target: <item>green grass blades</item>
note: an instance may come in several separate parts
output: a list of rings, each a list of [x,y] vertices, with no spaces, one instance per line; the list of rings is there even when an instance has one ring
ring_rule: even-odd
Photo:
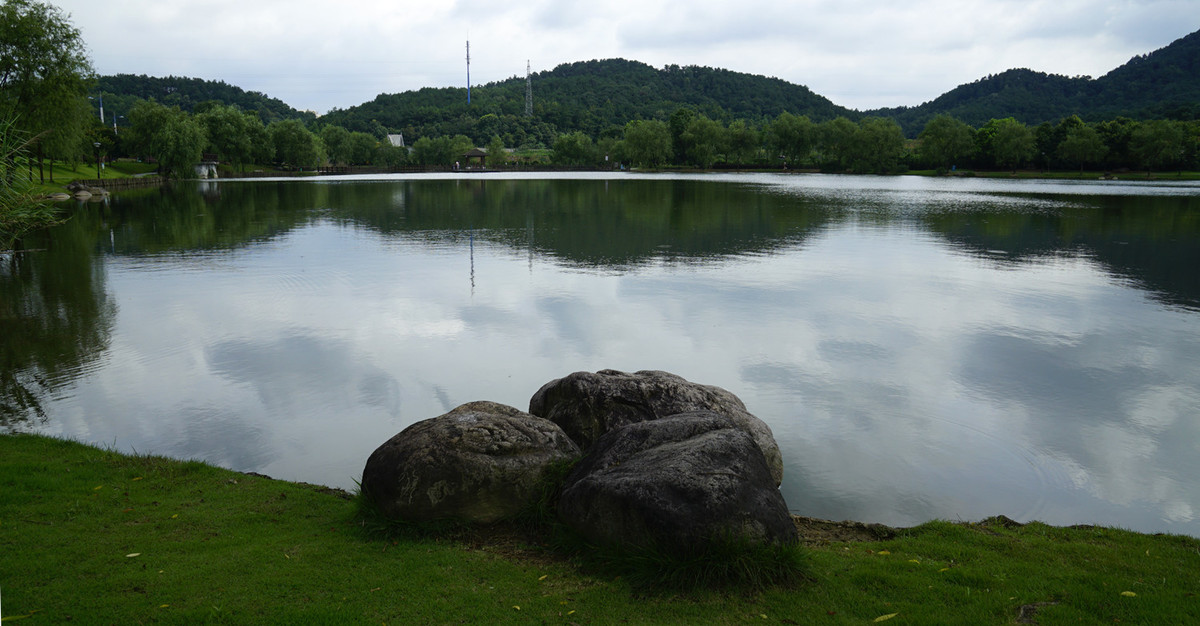
[[[505,545],[470,535],[397,537],[364,534],[355,500],[332,490],[245,475],[200,463],[113,452],[29,434],[0,436],[0,594],[4,623],[329,624],[487,623],[776,624],[1010,624],[1025,618],[1042,623],[1200,624],[1200,540],[1177,536],[1152,536],[1105,528],[1056,528],[1034,523],[1021,526],[995,519],[976,524],[931,523],[900,531],[887,541],[825,543],[804,548],[805,581],[770,585],[756,591],[699,585],[687,590],[646,594],[625,575],[600,572],[516,539]]]
[[[993,518],[977,524],[961,524],[937,521],[900,531],[895,539],[881,542],[833,544],[812,552],[818,579],[813,589],[835,622],[862,623],[878,619],[894,624],[964,623],[975,624],[1007,624],[1023,619],[1043,624],[1077,623],[1200,624],[1200,540],[1183,536],[1147,535],[1107,528],[1057,528],[1038,523],[1019,525],[1003,518]],[[782,606],[791,605],[793,598],[784,595],[772,598]]]

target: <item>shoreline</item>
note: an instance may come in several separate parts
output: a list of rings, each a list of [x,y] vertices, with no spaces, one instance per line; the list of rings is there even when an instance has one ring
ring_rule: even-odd
[[[1173,182],[1200,181],[1200,171],[1158,172],[1056,171],[1028,170],[960,170],[956,172],[940,172],[933,170],[912,170],[883,174],[855,174],[847,172],[825,172],[817,169],[741,168],[715,168],[703,169],[674,167],[629,169],[625,170],[545,167],[541,168],[503,168],[476,170],[457,170],[433,168],[420,169],[406,168],[397,170],[362,168],[356,171],[299,172],[289,171],[261,171],[254,173],[240,173],[218,178],[190,178],[173,180],[154,176],[135,175],[98,179],[76,179],[65,185],[37,185],[45,191],[41,196],[47,199],[62,192],[68,185],[81,184],[103,189],[111,194],[180,182],[212,182],[248,179],[316,179],[393,174],[417,175],[430,174],[482,175],[513,173],[546,173],[559,174],[582,173],[655,173],[686,174],[762,173],[789,174],[821,174],[851,176],[860,175],[886,177],[915,176],[935,178],[971,178],[1007,180],[1066,180],[1120,182]],[[55,200],[62,201],[73,199],[69,197]]]
[[[974,523],[931,522],[908,529],[797,517],[810,536],[801,548],[809,575],[802,580],[750,590],[720,587],[655,592],[639,588],[626,577],[589,568],[523,524],[422,536],[378,536],[359,524],[355,500],[343,490],[267,478],[192,461],[120,453],[67,440],[28,434],[3,434],[0,445],[0,582],[4,618],[116,623],[579,623],[799,623],[860,624],[895,618],[897,623],[1008,623],[1035,615],[1046,622],[1197,623],[1200,604],[1192,572],[1200,571],[1200,540],[1193,537],[1143,534],[1101,527],[1060,528],[997,517]]]
[[[922,526],[891,526],[883,523],[854,520],[835,520],[804,515],[788,511],[801,537],[801,542],[807,544],[860,541],[885,541],[897,537],[906,531]],[[29,437],[49,441],[81,446],[103,453],[132,459],[143,458],[182,464],[200,464],[215,470],[294,487],[350,502],[357,498],[356,494],[344,488],[315,483],[278,478],[257,472],[236,470],[215,465],[202,459],[181,459],[153,454],[125,453],[100,445],[60,436],[21,432],[0,433],[0,445],[7,437]],[[924,523],[944,523],[968,526],[1018,528],[1028,525],[1036,525],[1071,530],[1108,529],[1148,536],[1187,537],[1200,541],[1200,537],[1161,531],[1140,531],[1094,523],[1085,523],[1056,526],[1035,520],[1019,522],[1003,514],[997,514],[975,521],[955,521],[932,519]]]

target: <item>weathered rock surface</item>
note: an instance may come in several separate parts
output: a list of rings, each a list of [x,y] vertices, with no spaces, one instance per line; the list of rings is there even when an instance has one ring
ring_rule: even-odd
[[[471,522],[488,523],[518,514],[537,497],[544,472],[551,463],[579,458],[579,449],[556,424],[509,406],[482,401],[462,405],[444,415],[413,424],[377,448],[367,460],[361,483],[362,490],[390,518],[418,521],[453,519]]]
[[[783,465],[781,452],[770,428],[765,422],[748,412],[740,399],[732,393],[719,387],[692,383],[677,375],[660,371],[641,371],[631,374],[614,370],[603,370],[595,373],[577,372],[547,383],[531,397],[529,413],[554,421],[585,451],[604,434],[626,425],[693,411],[708,410],[728,417],[739,427],[751,435],[761,450],[776,486],[782,481]]]
[[[601,436],[564,482],[558,506],[559,519],[585,537],[600,544],[643,547],[653,545],[670,550],[689,550],[726,535],[757,542],[792,543],[798,541],[795,526],[755,439],[726,416],[709,411],[699,411],[648,421],[629,423]]]
[[[67,190],[76,197],[85,199],[94,196],[104,196],[108,195],[108,191],[101,187],[94,187],[78,181],[70,183],[67,187]]]

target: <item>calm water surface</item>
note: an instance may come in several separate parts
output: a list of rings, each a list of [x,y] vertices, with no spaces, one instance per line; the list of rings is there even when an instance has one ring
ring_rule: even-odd
[[[975,520],[994,514],[1058,524],[1092,523],[1200,535],[1200,186],[1185,183],[1037,182],[800,175],[506,177],[486,176],[219,182],[118,196],[107,205],[90,204],[23,254],[0,256],[0,430],[51,433],[138,452],[203,459],[234,469],[351,488],[371,450],[407,425],[481,398],[524,408],[543,383],[575,371],[660,369],[731,390],[772,427],[786,458],[783,493],[794,513],[910,526],[932,518]]]

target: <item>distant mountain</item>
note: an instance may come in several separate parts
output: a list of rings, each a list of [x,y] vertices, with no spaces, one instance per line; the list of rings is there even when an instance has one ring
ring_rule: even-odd
[[[98,77],[97,90],[104,96],[106,114],[114,112],[118,115],[125,115],[138,100],[153,98],[160,103],[170,106],[179,106],[183,111],[193,112],[196,106],[206,102],[214,101],[229,105],[236,105],[245,111],[256,111],[265,123],[281,119],[315,118],[315,114],[296,110],[280,100],[259,92],[250,91],[218,81],[170,76],[165,78],[150,77],[143,75],[120,74]]]
[[[1149,54],[1136,57],[1097,80],[1101,87],[1095,109],[1101,117],[1111,118],[1124,111],[1132,111],[1137,117],[1191,119],[1200,118],[1200,30]]]
[[[596,139],[618,135],[623,124],[634,119],[668,119],[680,107],[690,108],[725,124],[741,118],[754,123],[774,118],[785,111],[819,122],[843,115],[853,120],[869,115],[895,118],[909,136],[916,136],[930,119],[943,112],[978,128],[992,119],[1012,117],[1031,125],[1056,121],[1074,114],[1089,122],[1125,116],[1137,119],[1200,119],[1200,34],[1199,30],[1149,54],[1138,56],[1100,78],[1058,76],[1028,69],[1012,69],[958,87],[920,106],[857,111],[841,107],[805,87],[774,78],[705,67],[668,65],[660,70],[639,61],[612,59],[568,63],[532,75],[533,116],[525,116],[526,77],[518,77],[471,87],[469,105],[466,88],[427,88],[395,94],[383,94],[361,105],[331,111],[317,121],[377,135],[402,132],[410,142],[421,137],[466,135],[481,146],[497,134],[509,145],[551,145],[557,134],[581,131]],[[123,115],[138,98],[149,98],[190,111],[205,101],[218,101],[258,112],[265,122],[287,118],[316,119],[313,113],[297,111],[280,100],[219,82],[190,78],[119,75],[99,78],[107,109]]]
[[[636,60],[608,59],[564,64],[532,75],[533,117],[525,118],[526,79],[516,76],[506,80],[472,87],[469,106],[465,88],[428,88],[401,93],[380,95],[373,101],[348,109],[332,111],[320,119],[353,130],[369,132],[378,124],[411,137],[463,134],[483,143],[493,134],[523,136],[545,134],[547,126],[553,132],[581,131],[597,138],[633,119],[668,119],[678,107],[689,107],[709,117],[727,123],[736,119],[758,120],[772,118],[784,111],[821,121],[841,115],[856,116],[855,112],[835,104],[805,87],[778,79],[706,67],[669,65],[659,70]]]
[[[1099,121],[1123,116],[1139,119],[1159,118],[1180,119],[1200,119],[1200,30],[1151,53],[1135,57],[1120,67],[1097,79],[1047,74],[1026,69],[1013,69],[960,86],[921,106],[872,110],[865,114],[892,117],[911,135],[917,134],[932,117],[945,113],[978,128],[992,119],[1013,117],[1029,125],[1052,122],[1074,114],[1087,121]]]

